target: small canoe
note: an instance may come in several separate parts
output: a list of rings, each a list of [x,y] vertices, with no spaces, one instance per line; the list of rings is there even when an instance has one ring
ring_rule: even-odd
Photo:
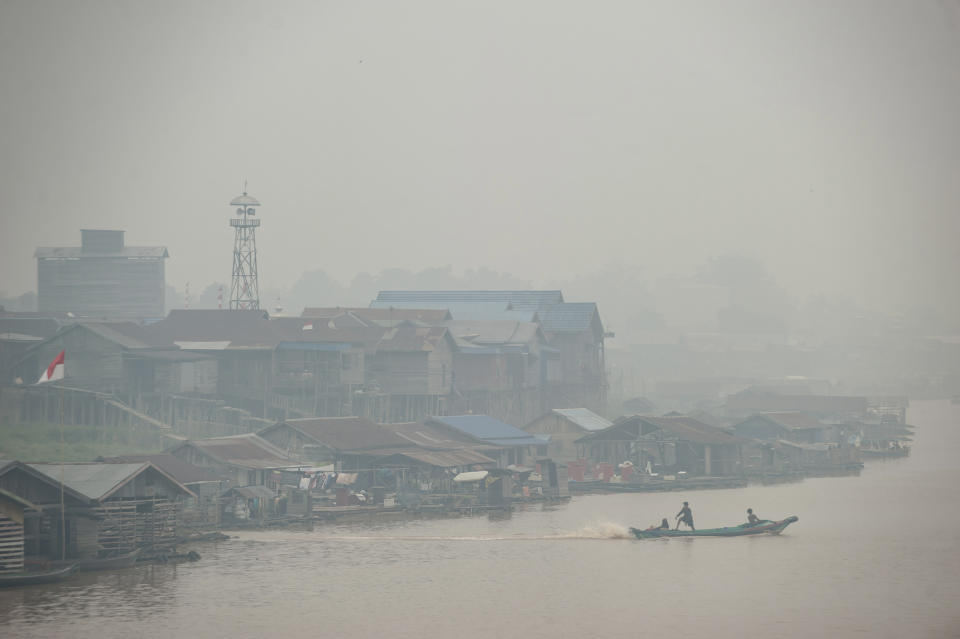
[[[97,557],[70,559],[63,561],[54,561],[49,564],[54,567],[60,567],[74,563],[79,571],[93,571],[119,569],[134,566],[143,549],[139,548],[131,552],[125,554],[108,557]]]
[[[75,563],[67,566],[51,570],[32,572],[4,573],[0,573],[0,587],[13,587],[39,584],[52,583],[62,581],[74,573],[77,569]]]
[[[798,517],[792,516],[777,521],[763,520],[754,525],[743,525],[731,527],[693,530],[681,530],[659,529],[643,530],[635,528],[630,528],[630,532],[640,539],[668,537],[731,537],[764,534],[779,534],[790,524],[798,521]]]

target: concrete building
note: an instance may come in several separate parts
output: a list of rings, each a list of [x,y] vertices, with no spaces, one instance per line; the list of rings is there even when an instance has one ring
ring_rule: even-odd
[[[166,247],[141,247],[125,246],[123,230],[99,230],[83,229],[81,233],[81,247],[38,247],[35,253],[38,263],[38,309],[41,313],[50,312],[71,313],[75,315],[107,318],[150,319],[163,317],[165,284],[164,260],[169,256]]]

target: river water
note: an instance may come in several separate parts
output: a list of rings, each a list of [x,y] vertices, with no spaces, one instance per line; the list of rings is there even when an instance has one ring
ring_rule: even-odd
[[[240,533],[229,541],[196,546],[203,559],[193,564],[140,566],[123,571],[83,574],[66,583],[0,591],[0,635],[15,637],[336,637],[608,637],[682,634],[707,637],[960,637],[960,462],[960,406],[942,402],[913,402],[908,420],[918,428],[911,458],[869,461],[859,477],[819,478],[790,484],[683,493],[576,496],[568,504],[527,506],[508,517],[478,517],[317,526],[313,531],[289,529]],[[675,515],[684,499],[690,501],[698,527],[738,524],[750,506],[763,518],[778,519],[795,513],[801,519],[780,536],[651,540],[638,541],[628,536],[628,526],[646,526]]]

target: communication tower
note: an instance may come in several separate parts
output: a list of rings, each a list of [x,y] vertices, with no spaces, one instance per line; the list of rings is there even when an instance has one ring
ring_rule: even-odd
[[[230,220],[230,226],[235,228],[235,239],[233,255],[232,283],[229,304],[230,310],[243,309],[259,309],[259,294],[255,237],[255,230],[260,224],[260,220],[256,218],[256,208],[261,204],[245,192],[240,196],[234,198],[229,205],[236,207],[236,217]]]

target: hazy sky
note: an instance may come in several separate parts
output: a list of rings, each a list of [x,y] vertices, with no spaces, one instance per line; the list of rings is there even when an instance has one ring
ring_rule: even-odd
[[[711,256],[735,251],[761,259],[780,283],[801,295],[818,290],[898,303],[957,304],[960,227],[960,4],[952,0],[931,1],[525,2],[236,2],[57,2],[1,0],[0,5],[0,189],[4,196],[0,242],[0,290],[11,295],[36,288],[35,245],[78,245],[80,228],[123,228],[129,244],[168,246],[167,280],[178,288],[229,280],[232,243],[229,202],[243,185],[263,203],[259,242],[262,288],[288,286],[303,270],[320,268],[341,279],[390,267],[490,267],[536,283],[587,273],[614,262],[656,273],[689,272]]]

